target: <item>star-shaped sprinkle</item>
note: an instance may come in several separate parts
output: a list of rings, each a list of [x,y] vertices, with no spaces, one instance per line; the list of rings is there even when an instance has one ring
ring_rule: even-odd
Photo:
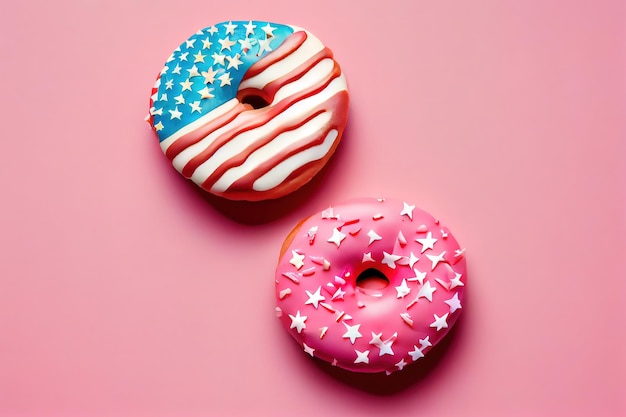
[[[200,101],[195,101],[191,103],[189,103],[189,104],[191,108],[191,113],[197,112],[201,112]]]
[[[445,252],[444,250],[441,254],[437,255],[431,255],[427,254],[428,259],[432,262],[431,271],[434,270],[438,263],[444,261]]]
[[[426,272],[422,272],[415,268],[414,267],[413,271],[415,275],[414,277],[410,277],[406,279],[410,282],[417,281],[421,284],[423,284],[423,281],[427,274]]]
[[[370,351],[368,350],[367,350],[363,352],[360,351],[355,349],[355,354],[356,352],[357,357],[354,362],[355,364],[362,363],[368,364],[369,362],[369,358],[368,356]]]
[[[394,365],[399,369],[397,370],[402,370],[407,364],[407,363],[404,359],[404,358]]]
[[[318,286],[317,290],[315,292],[311,293],[310,291],[306,290],[305,291],[308,297],[309,297],[307,301],[306,300],[305,305],[312,305],[317,309],[320,301],[324,301],[325,297],[321,295],[321,286]]]
[[[209,67],[207,71],[200,72],[202,73],[201,74],[204,78],[204,83],[207,84],[212,84],[215,80],[215,76],[217,75],[217,71],[213,70],[213,68]]]
[[[181,61],[187,61],[187,59],[189,52],[185,52],[180,54],[179,59]],[[195,43],[195,40],[194,41]]]
[[[216,52],[217,53],[213,53],[211,57],[215,63],[216,64],[226,65],[225,64],[225,55],[221,54],[219,54]]]
[[[380,352],[379,351],[379,356],[388,355],[395,355],[392,349],[392,345],[394,341],[397,336],[397,333],[394,333],[394,336],[385,341],[382,340],[382,333],[378,333],[371,332],[372,336],[372,340],[368,343],[379,348]]]
[[[185,90],[192,91],[192,82],[188,79],[187,79],[182,82],[180,82],[180,84],[182,87],[182,91],[187,91]]]
[[[204,63],[204,58],[207,57],[200,52],[202,51],[198,51],[198,53],[194,55],[194,63]]]
[[[435,320],[434,322],[430,324],[430,327],[436,328],[437,331],[439,331],[443,328],[448,328],[447,319],[449,313],[445,313],[444,315],[440,317],[435,314],[433,314]]]
[[[456,288],[456,287],[460,286],[464,286],[464,283],[462,282],[461,281],[462,274],[458,273],[455,273],[455,277],[454,278],[450,280],[450,289]]]
[[[435,290],[436,292],[436,287],[431,286],[430,281],[426,281],[425,283],[420,289],[416,297],[416,301],[418,298],[423,297],[427,299],[431,302],[432,302],[432,295]]]
[[[372,257],[371,252],[368,252],[363,254],[362,263],[369,262],[374,262],[374,259]]]
[[[290,329],[296,329],[299,334],[302,330],[306,328],[305,320],[306,321],[307,320],[307,316],[301,316],[299,311],[298,309],[296,316],[294,316],[290,314],[289,316],[291,320]]]
[[[203,49],[210,49],[212,45],[212,41],[211,43],[208,37],[202,41],[203,45]],[[204,62],[203,60],[202,62]]]
[[[176,104],[185,104],[185,100],[181,93],[180,95],[179,95],[175,97],[174,98],[176,102]]]
[[[171,80],[166,81],[165,85],[166,87],[166,89],[172,89],[173,87],[173,83],[174,81],[170,79]]]
[[[243,39],[238,40],[241,46],[241,50],[246,54],[246,52],[252,48],[253,44],[253,42],[255,43],[257,42],[253,39],[247,38]]]
[[[232,21],[229,21],[228,23],[224,25],[224,26],[226,30],[226,34],[229,34],[234,35],[234,30],[236,29],[237,25],[232,23]]]
[[[444,301],[444,302],[450,306],[450,313],[454,313],[457,309],[461,309],[462,307],[460,301],[458,297],[458,293],[455,293],[452,298],[449,299]]]
[[[334,300],[332,301],[339,299],[343,300],[346,293],[347,292],[341,289],[343,288],[338,288],[332,296],[331,300]]]
[[[272,51],[272,48],[270,47],[270,43],[272,39],[273,38],[266,38],[268,39],[260,40],[259,41],[259,50],[258,55],[260,55],[264,53],[266,51]]]
[[[176,66],[173,70],[172,73],[175,74],[180,74],[180,72],[182,69],[179,64],[176,64]]]
[[[412,220],[413,216],[413,210],[414,210],[416,206],[414,205],[410,205],[405,202],[403,202],[403,208],[400,214],[402,217],[402,215],[406,215],[408,217]]]
[[[332,236],[327,240],[328,242],[333,243],[338,247],[339,247],[342,241],[346,238],[346,234],[345,234],[341,232],[336,228],[335,229],[334,227]]]
[[[234,79],[230,77],[230,73],[228,72],[227,72],[217,78],[221,81],[220,87],[224,87],[226,85],[231,85],[231,81]]]
[[[214,34],[218,32],[218,30],[214,25],[210,27],[207,30],[209,34]]]
[[[368,238],[369,236],[369,241],[368,245],[371,245],[374,241],[381,240],[382,238],[381,236],[377,234],[374,230],[370,230],[367,234]]]
[[[160,120],[156,125],[154,125],[156,131],[159,131],[163,129],[164,127],[164,126]]]
[[[403,279],[401,284],[400,286],[396,286],[395,288],[397,292],[397,298],[403,298],[410,293],[411,289],[408,287],[406,279]]]
[[[234,68],[237,70],[239,65],[243,64],[243,62],[239,59],[241,54],[237,54],[233,57],[227,56],[226,59],[228,62],[227,69]]]
[[[408,352],[411,357],[413,361],[417,361],[419,359],[424,357],[424,355],[422,351],[415,345],[414,346],[414,350],[409,352]]]
[[[189,49],[194,47],[194,42],[195,44],[196,39],[189,39],[187,40],[186,41],[186,48],[188,48]]]
[[[218,42],[221,46],[220,52],[224,51],[225,49],[230,51],[232,46],[236,44],[236,42],[230,40],[230,39],[228,36],[223,39],[219,39]]]
[[[420,347],[421,345],[420,350],[424,350],[425,348],[433,346],[432,345],[432,344],[429,340],[429,336],[427,336],[423,339],[419,339]]]
[[[246,24],[244,24],[244,26],[246,29],[246,36],[252,35],[254,34],[254,30],[256,27],[257,26],[253,24],[252,21],[250,21]]]
[[[421,253],[422,253],[428,249],[432,249],[434,248],[434,244],[436,243],[438,239],[433,238],[432,233],[433,232],[428,232],[426,237],[424,238],[418,238],[414,240],[422,245],[422,248]]]
[[[261,28],[265,33],[266,35],[266,37],[273,37],[273,31],[277,29],[276,27],[272,27],[269,22],[266,25]]]
[[[304,264],[305,255],[301,254],[294,250],[292,250],[292,257],[288,263],[292,264],[298,271]]]
[[[209,99],[214,97],[214,95],[212,93],[213,89],[205,86],[204,88],[197,91],[198,95],[199,93],[201,97],[203,99]]]
[[[182,112],[181,113],[178,109],[178,106],[176,106],[175,109],[171,110],[167,110],[169,111],[171,115],[170,120],[176,119],[181,120]]]
[[[314,348],[310,347],[305,343],[303,343],[303,345],[304,351],[312,357],[314,356],[314,352],[315,350]]]
[[[383,251],[383,258],[382,263],[386,264],[388,266],[392,269],[396,269],[396,265],[395,263],[402,258],[402,256],[386,253],[388,252]]]
[[[354,344],[356,339],[362,337],[362,335],[359,331],[359,328],[361,324],[357,324],[353,326],[348,325],[347,323],[343,322],[344,326],[345,326],[347,331],[346,332],[342,337],[345,338],[349,338],[352,344]]]
[[[410,268],[413,268],[414,264],[418,261],[419,261],[419,258],[414,255],[412,251],[410,254],[409,260],[409,264],[408,262]]]

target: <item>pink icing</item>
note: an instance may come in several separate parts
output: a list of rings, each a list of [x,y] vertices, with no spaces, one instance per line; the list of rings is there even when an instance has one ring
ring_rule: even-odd
[[[359,372],[392,372],[400,370],[421,358],[448,333],[461,313],[466,281],[465,253],[450,232],[429,214],[402,201],[391,199],[359,199],[329,208],[305,220],[292,235],[279,260],[276,272],[277,317],[306,353],[348,370]],[[376,279],[357,280],[364,271],[370,276],[373,268]]]

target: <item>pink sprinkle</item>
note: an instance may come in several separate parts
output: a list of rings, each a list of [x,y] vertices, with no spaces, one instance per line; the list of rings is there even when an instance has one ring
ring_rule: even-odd
[[[289,288],[287,288],[279,292],[279,297],[281,300],[292,293],[292,290]]]
[[[362,308],[366,306],[365,305],[362,301],[358,301],[357,304],[358,308]]]
[[[335,293],[336,289],[337,289],[333,283],[329,282],[324,286],[325,291],[326,290],[331,295]]]
[[[417,233],[426,233],[428,230],[427,226],[423,224],[417,228]]]
[[[441,230],[442,238],[445,239],[448,237],[448,234],[446,230],[442,229]]]
[[[327,332],[328,328],[329,327],[323,327],[319,329],[320,331],[320,339],[323,339]]]
[[[320,305],[332,313],[336,312],[336,311],[332,306],[327,303],[325,303],[321,302]]]
[[[289,272],[284,272],[282,275],[294,282],[294,283],[299,284],[299,277],[301,277],[301,274],[296,272],[288,271]]]
[[[341,277],[337,276],[335,276],[335,283],[339,284],[340,285],[344,285],[346,284],[346,280]]]
[[[280,307],[276,307],[275,309],[276,317],[280,318],[281,316],[282,318],[282,309]]]
[[[314,274],[315,272],[315,267],[311,267],[307,269],[306,269],[301,272],[302,276],[310,276]]]
[[[344,317],[345,313],[346,312],[342,311],[340,313],[339,311],[337,318],[336,317],[336,322],[338,322]]]
[[[400,315],[404,322],[411,327],[413,327],[413,321],[408,313],[401,313]]]
[[[402,232],[403,231],[400,231],[397,238],[400,245],[402,247],[406,246],[407,242]]]
[[[379,213],[380,214],[376,214],[371,218],[376,221],[384,218],[384,216],[383,215]]]

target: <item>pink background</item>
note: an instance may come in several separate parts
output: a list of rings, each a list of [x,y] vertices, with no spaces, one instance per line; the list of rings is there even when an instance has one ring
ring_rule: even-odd
[[[4,1],[0,18],[1,165],[0,254],[0,416],[306,416],[333,415],[439,416],[544,415],[616,416],[626,414],[626,269],[624,265],[626,246],[626,4],[622,1],[362,1],[358,7],[348,1],[77,1]],[[144,120],[153,79],[172,50],[196,30],[220,21],[250,18],[295,24],[309,29],[330,46],[347,74],[351,91],[351,114],[343,143],[329,166],[311,185],[284,200],[261,205],[231,204],[204,197],[172,169]],[[274,315],[273,273],[282,239],[300,218],[352,196],[399,196],[434,214],[449,226],[468,253],[469,285],[462,318],[448,339],[422,366],[390,377],[348,375],[310,360],[280,327]]]

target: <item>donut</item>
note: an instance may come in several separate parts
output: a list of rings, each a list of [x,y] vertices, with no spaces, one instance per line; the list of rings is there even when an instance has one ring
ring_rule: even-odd
[[[276,314],[283,326],[307,354],[349,371],[369,373],[400,371],[423,358],[451,329],[461,313],[466,283],[466,268],[465,253],[447,228],[429,214],[401,200],[389,199],[361,198],[330,207],[300,222],[287,237],[281,249],[275,276]]]
[[[149,114],[146,119],[158,137],[161,149],[177,171],[209,193],[232,200],[260,201],[282,197],[294,191],[312,179],[328,161],[340,142],[347,120],[349,99],[345,77],[331,50],[310,32],[296,26],[258,21],[228,21],[211,26],[194,33],[169,56],[152,89]]]

